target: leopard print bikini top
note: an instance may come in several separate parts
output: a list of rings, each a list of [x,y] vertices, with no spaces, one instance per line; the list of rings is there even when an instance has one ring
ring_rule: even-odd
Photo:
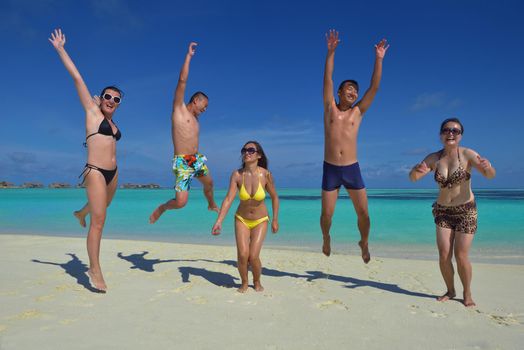
[[[446,178],[439,172],[437,167],[435,171],[434,178],[441,188],[450,188],[463,182],[470,180],[471,174],[465,170],[462,166],[460,158],[460,153],[458,147],[457,150],[459,165],[457,169],[450,175]],[[441,159],[443,152],[444,151],[440,151],[439,160]]]

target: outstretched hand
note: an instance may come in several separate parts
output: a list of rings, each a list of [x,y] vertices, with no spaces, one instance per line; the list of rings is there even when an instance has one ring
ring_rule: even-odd
[[[384,58],[386,52],[390,45],[388,44],[386,39],[382,39],[379,43],[375,45],[375,50],[377,59],[378,58]]]
[[[58,49],[63,48],[66,42],[66,39],[65,34],[62,33],[61,29],[55,29],[53,33],[51,33],[51,38],[48,39],[52,44],[54,48],[58,50]]]
[[[479,155],[477,155],[477,158],[479,162],[479,166],[485,171],[493,166],[491,164],[486,158],[483,158]]]
[[[337,30],[332,29],[327,33],[326,34],[326,39],[327,43],[328,51],[334,51],[337,47],[339,42],[340,42],[339,38],[339,34]]]
[[[199,44],[195,42],[191,42],[189,46],[188,53],[191,57],[192,56],[194,55],[196,51],[196,46]]]
[[[423,175],[425,175],[431,171],[431,170],[423,160],[422,162],[416,165],[415,167],[415,171]]]

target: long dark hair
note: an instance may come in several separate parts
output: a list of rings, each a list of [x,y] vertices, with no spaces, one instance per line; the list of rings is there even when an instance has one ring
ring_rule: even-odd
[[[262,157],[258,159],[258,161],[257,165],[267,170],[268,168],[268,161],[264,151],[261,145],[256,141],[249,141],[247,142],[246,142],[242,148],[243,148],[248,144],[252,144],[256,145],[257,153]],[[242,170],[245,166],[245,163],[242,156]]]

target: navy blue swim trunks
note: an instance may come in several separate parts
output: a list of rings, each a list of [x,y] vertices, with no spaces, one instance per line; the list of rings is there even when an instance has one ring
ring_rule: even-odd
[[[324,161],[323,168],[322,189],[326,191],[332,191],[339,188],[342,184],[347,189],[357,190],[365,188],[365,186],[361,174],[359,164],[358,162],[345,166],[339,166],[330,164]]]

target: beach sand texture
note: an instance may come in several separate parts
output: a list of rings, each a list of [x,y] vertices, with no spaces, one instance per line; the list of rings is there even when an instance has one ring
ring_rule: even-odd
[[[474,264],[473,297],[479,307],[467,310],[458,300],[439,304],[434,298],[444,291],[437,261],[374,258],[365,266],[359,256],[336,255],[326,258],[320,253],[267,249],[262,250],[264,292],[258,293],[251,288],[245,295],[236,292],[239,282],[235,247],[211,246],[106,239],[102,241],[101,261],[109,291],[106,295],[90,292],[86,273],[88,260],[83,238],[8,235],[0,235],[0,349],[161,349],[411,349],[524,349],[524,265],[508,265]],[[462,291],[456,274],[457,291],[460,297]]]

